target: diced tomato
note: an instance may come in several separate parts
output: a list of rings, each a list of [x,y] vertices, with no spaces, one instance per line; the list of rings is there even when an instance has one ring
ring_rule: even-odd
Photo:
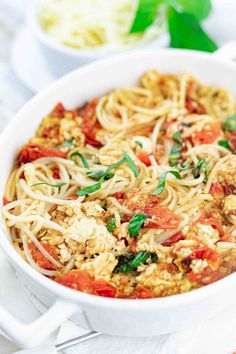
[[[186,107],[189,113],[193,113],[202,114],[206,113],[206,111],[205,106],[201,103],[195,100],[188,96],[187,95],[185,103],[185,107]]]
[[[120,192],[117,192],[112,195],[112,196],[117,199],[123,199],[124,197],[124,193]]]
[[[19,163],[25,163],[30,162],[42,157],[57,157],[66,158],[66,153],[59,150],[55,148],[47,148],[43,146],[31,144],[28,144],[24,146],[19,155],[18,158]]]
[[[207,260],[207,261],[214,269],[218,268],[221,262],[221,256],[214,250],[208,247],[202,247],[195,250],[191,253],[189,257],[192,259],[194,259]]]
[[[101,296],[114,298],[116,295],[116,289],[113,285],[106,281],[102,279],[98,279],[100,280],[95,280],[93,281],[92,292],[95,295]]]
[[[40,251],[35,245],[34,243],[29,243],[29,245],[28,246],[31,253],[33,259],[41,268],[49,270],[56,270],[56,268]],[[56,258],[57,256],[54,250],[53,246],[43,242],[41,244],[46,251],[53,257]]]
[[[63,118],[64,117],[65,109],[64,105],[60,102],[55,106],[55,108],[53,109],[53,113],[56,117],[60,118]]]
[[[226,275],[227,271],[221,268],[214,270],[211,269],[213,268],[207,267],[205,268],[204,268],[203,272],[197,272],[191,271],[187,276],[189,279],[190,280],[196,283],[201,286],[207,285],[212,283],[222,278]]]
[[[235,194],[236,190],[236,188],[234,186],[230,186],[226,184],[226,185],[223,186],[223,190],[225,195],[227,196],[233,194]]]
[[[179,232],[170,237],[170,238],[161,245],[166,246],[172,246],[172,244],[177,242],[181,240],[184,240],[184,236],[182,232],[180,230]]]
[[[137,299],[141,299],[154,298],[155,296],[153,292],[149,289],[145,287],[138,284],[135,289],[134,292],[131,293],[130,298]]]
[[[6,197],[3,196],[2,203],[3,201],[3,206],[7,205],[9,202]]]
[[[137,213],[142,213],[147,214],[150,208],[151,208],[158,204],[158,198],[159,197],[150,195],[149,193],[145,191],[141,191],[138,189],[132,189],[127,193],[125,197],[124,204],[128,209]]]
[[[149,155],[148,153],[144,151],[141,151],[137,153],[137,156],[140,161],[148,167],[151,165],[150,157],[150,153]]]
[[[66,272],[59,275],[55,280],[59,283],[67,287],[71,288],[75,290],[86,292],[91,292],[93,288],[93,281],[92,279],[86,270],[73,270]]]
[[[59,169],[56,167],[55,167],[51,168],[51,169],[53,176],[53,178],[57,179],[61,178],[60,177]]]
[[[85,135],[85,139],[86,143],[98,148],[102,146],[102,143],[97,140],[96,138],[96,134],[100,126],[99,122],[97,120],[96,111],[96,107],[98,102],[98,98],[95,98],[81,109],[79,113],[83,120],[81,128],[84,135]]]
[[[195,223],[195,224],[198,223],[206,225],[210,225],[220,233],[221,236],[223,233],[221,222],[217,213],[213,210],[210,211],[204,211],[200,217]]]
[[[180,222],[182,219],[180,216],[174,213],[168,208],[163,206],[157,205],[156,206],[147,210],[147,213],[152,216],[152,219],[148,220],[147,221],[145,227],[149,228],[160,229],[174,229],[178,227]]]
[[[215,194],[224,195],[224,190],[222,186],[220,184],[213,182],[210,187],[210,191],[209,192],[214,195]]]
[[[206,144],[210,144],[214,142],[218,137],[221,131],[221,123],[217,121],[218,122],[214,122],[206,124],[204,128],[202,130],[198,131],[199,130],[194,131],[191,137],[193,143]]]

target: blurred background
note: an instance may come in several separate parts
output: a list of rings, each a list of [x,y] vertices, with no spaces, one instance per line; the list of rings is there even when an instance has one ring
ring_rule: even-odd
[[[236,41],[236,0],[212,0],[210,9],[208,0],[183,0],[169,1],[174,4],[171,12],[162,5],[157,8],[147,8],[148,1],[126,0],[111,1],[107,0],[94,1],[72,0],[44,0],[38,8],[38,1],[32,0],[0,0],[0,78],[1,82],[0,93],[0,131],[17,110],[33,95],[48,85],[57,78],[71,69],[95,59],[122,51],[145,47],[156,49],[170,45],[174,47],[183,47],[204,50],[212,52],[229,41]],[[186,11],[185,17],[178,15],[179,5]],[[58,3],[63,3],[64,8],[58,8]],[[96,2],[99,10],[92,8]],[[191,27],[199,30],[191,33]],[[95,17],[96,12],[100,14],[99,18]],[[89,18],[93,22],[93,27],[89,22]],[[71,12],[77,16],[72,17]],[[83,15],[79,17],[82,10]]]

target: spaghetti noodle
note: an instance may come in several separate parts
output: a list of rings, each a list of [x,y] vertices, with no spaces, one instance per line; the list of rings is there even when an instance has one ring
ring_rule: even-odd
[[[102,296],[128,298],[145,298],[165,296],[185,292],[211,283],[235,271],[236,251],[235,239],[236,235],[236,121],[234,102],[229,92],[221,88],[204,86],[190,75],[165,75],[152,70],[142,76],[140,86],[115,89],[106,96],[93,100],[81,107],[72,111],[66,110],[60,102],[49,115],[45,117],[35,135],[21,150],[6,187],[2,213],[10,230],[15,248],[30,265],[43,274],[64,285],[74,289]]]

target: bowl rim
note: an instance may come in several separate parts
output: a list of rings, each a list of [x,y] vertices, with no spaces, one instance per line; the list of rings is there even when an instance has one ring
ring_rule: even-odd
[[[0,225],[0,232],[3,237],[0,237],[0,245],[2,249],[7,255],[13,264],[36,282],[51,292],[59,298],[66,299],[72,302],[82,303],[92,306],[96,306],[106,308],[126,309],[131,311],[136,310],[146,310],[151,308],[156,309],[169,309],[184,304],[190,304],[212,296],[221,292],[223,288],[232,289],[233,285],[236,287],[236,272],[211,284],[185,293],[163,297],[148,299],[142,299],[145,301],[140,301],[140,299],[131,299],[109,298],[88,294],[65,287],[48,278],[37,271],[22,258],[15,250],[12,245],[5,236],[6,230],[5,226]],[[132,59],[138,56],[144,59],[153,55],[153,51],[149,50],[141,50],[127,53],[123,53],[97,61],[75,70],[66,75],[55,82],[28,101],[16,114],[0,135],[0,151],[4,141],[4,135],[8,135],[14,128],[15,122],[24,115],[27,115],[27,111],[37,103],[37,101],[43,99],[54,92],[58,87],[61,88],[65,83],[70,82],[71,78],[82,73],[88,74],[92,69],[98,70],[105,67],[108,64],[116,65],[123,61]],[[181,57],[183,56],[188,58],[195,57],[206,61],[206,65],[213,61],[230,68],[236,75],[236,65],[229,61],[225,61],[208,53],[198,52],[190,50],[168,49],[160,49],[157,51],[159,56],[173,55]]]
[[[132,46],[128,46],[123,48],[119,48],[116,50],[110,50],[104,46],[92,49],[72,48],[74,47],[67,46],[57,41],[46,33],[42,28],[38,20],[37,16],[40,4],[40,0],[36,0],[28,8],[26,17],[27,23],[33,34],[39,41],[41,43],[45,45],[45,46],[65,55],[65,54],[69,55],[73,57],[83,57],[89,60],[102,58],[106,55],[116,55],[120,53],[125,53],[131,50],[137,50],[156,44],[156,46],[165,47],[168,42],[169,36],[167,32],[160,33],[158,37],[152,40]]]

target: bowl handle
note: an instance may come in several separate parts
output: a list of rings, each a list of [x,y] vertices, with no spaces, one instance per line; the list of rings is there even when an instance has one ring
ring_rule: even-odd
[[[24,324],[17,320],[13,315],[6,311],[4,307],[0,306],[0,327],[1,331],[20,347],[23,348],[28,348],[37,346],[41,342],[50,334],[55,330],[66,320],[74,313],[78,310],[77,305],[60,300],[56,300],[50,309],[49,309],[37,319],[30,323]]]
[[[217,50],[214,52],[214,56],[216,56],[223,59],[230,60],[236,60],[236,41],[230,41],[222,46]]]

